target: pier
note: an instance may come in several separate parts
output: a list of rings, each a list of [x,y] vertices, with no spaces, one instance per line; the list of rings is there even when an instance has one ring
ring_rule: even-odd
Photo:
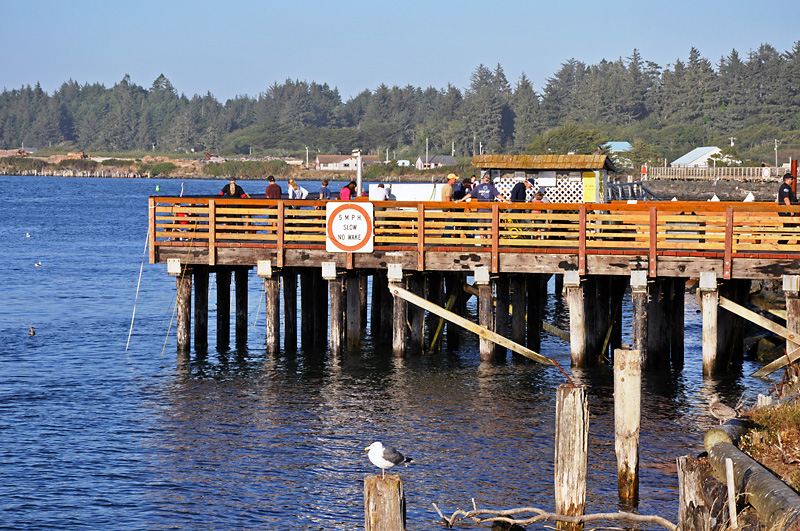
[[[230,276],[236,275],[236,342],[246,340],[246,285],[254,273],[265,283],[267,350],[280,349],[280,292],[283,288],[285,336],[290,343],[296,318],[300,319],[302,344],[328,345],[332,352],[357,350],[366,321],[367,277],[372,277],[372,334],[391,345],[395,356],[423,353],[426,327],[433,333],[439,318],[389,293],[391,284],[460,315],[466,297],[478,292],[479,326],[538,351],[541,327],[539,311],[547,280],[554,274],[569,306],[572,366],[585,366],[609,359],[621,342],[620,314],[623,295],[630,289],[633,312],[632,348],[640,352],[643,370],[683,365],[683,295],[688,278],[700,279],[700,297],[703,316],[703,372],[708,375],[724,371],[742,355],[742,316],[720,309],[720,299],[741,305],[748,299],[750,279],[784,279],[789,301],[798,298],[796,276],[800,271],[800,230],[778,212],[799,212],[799,208],[763,203],[680,202],[545,203],[453,203],[356,200],[348,204],[373,205],[370,252],[343,252],[325,245],[331,236],[326,225],[326,202],[194,197],[151,197],[149,201],[149,261],[168,264],[168,271],[178,278],[178,349],[190,349],[192,289],[194,285],[195,348],[207,346],[208,284],[212,271],[217,281],[217,346],[229,344]],[[787,330],[800,330],[795,304],[787,304]],[[493,342],[481,340],[481,360],[493,360],[497,347]],[[457,342],[456,326],[447,322],[444,333]],[[301,291],[300,309],[296,304],[298,283]],[[468,276],[475,284],[464,286]]]

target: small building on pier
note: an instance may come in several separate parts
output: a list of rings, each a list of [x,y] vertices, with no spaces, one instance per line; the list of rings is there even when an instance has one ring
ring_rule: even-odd
[[[616,167],[607,155],[479,155],[472,158],[472,165],[480,169],[482,174],[489,172],[492,181],[501,192],[508,192],[517,182],[533,178],[535,184],[529,191],[530,196],[539,191],[543,192],[549,201],[563,203],[576,203],[580,202],[595,203],[604,201],[604,192],[610,173],[616,173]]]

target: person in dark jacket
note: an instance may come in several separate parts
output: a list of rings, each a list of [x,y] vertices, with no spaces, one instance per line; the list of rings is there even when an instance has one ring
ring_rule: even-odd
[[[795,193],[792,188],[792,182],[796,179],[791,173],[787,172],[783,177],[783,181],[779,188],[778,195],[778,203],[782,206],[789,206],[799,204]],[[794,213],[786,212],[779,212],[779,216],[785,217],[794,216]],[[792,228],[796,227],[796,224],[792,224],[784,223],[784,228]],[[779,240],[777,244],[784,244],[788,243],[788,240]]]
[[[237,185],[235,179],[230,179],[229,184],[223,187],[219,194],[220,196],[231,197],[245,198],[247,195],[241,186]]]
[[[280,199],[282,195],[282,191],[280,185],[276,184],[275,180],[273,176],[269,176],[267,180],[269,184],[266,188],[265,193],[267,199]]]

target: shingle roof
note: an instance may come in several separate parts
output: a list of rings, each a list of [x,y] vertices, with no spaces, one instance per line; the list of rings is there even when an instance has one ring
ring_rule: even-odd
[[[479,155],[472,158],[472,166],[483,169],[520,169],[543,170],[589,170],[606,169],[616,173],[616,169],[610,159],[605,155]]]

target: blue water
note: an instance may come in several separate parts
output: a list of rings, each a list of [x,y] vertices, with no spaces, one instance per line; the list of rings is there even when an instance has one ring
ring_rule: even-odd
[[[459,351],[398,360],[366,338],[361,354],[332,359],[324,349],[266,354],[261,284],[251,277],[247,348],[216,352],[213,280],[208,356],[176,354],[174,308],[175,284],[163,265],[146,264],[147,199],[159,185],[161,195],[179,195],[181,181],[92,179],[0,176],[0,239],[3,243],[0,323],[0,529],[283,529],[363,529],[363,477],[376,473],[363,449],[375,439],[396,447],[414,459],[412,466],[400,470],[406,487],[409,530],[442,530],[432,502],[447,512],[472,506],[502,508],[533,506],[553,510],[554,389],[565,381],[558,371],[509,357],[506,363],[481,365],[475,339],[465,334]],[[676,521],[678,494],[673,462],[677,456],[702,452],[702,433],[716,422],[705,413],[706,395],[715,390],[730,402],[765,391],[761,383],[746,376],[757,368],[746,362],[743,370],[722,380],[701,379],[699,318],[695,298],[686,296],[686,365],[683,371],[645,377],[641,439],[640,514],[658,514]],[[590,468],[586,512],[617,511],[611,369],[604,367],[569,373],[588,388],[590,408]],[[541,352],[569,367],[569,347],[563,341],[546,335]],[[564,302],[550,294],[545,318],[563,329],[569,328]],[[184,194],[216,194],[226,181],[184,181]],[[242,181],[245,191],[262,193],[266,183]],[[137,312],[126,352],[135,300]],[[313,193],[319,183],[302,183]]]

